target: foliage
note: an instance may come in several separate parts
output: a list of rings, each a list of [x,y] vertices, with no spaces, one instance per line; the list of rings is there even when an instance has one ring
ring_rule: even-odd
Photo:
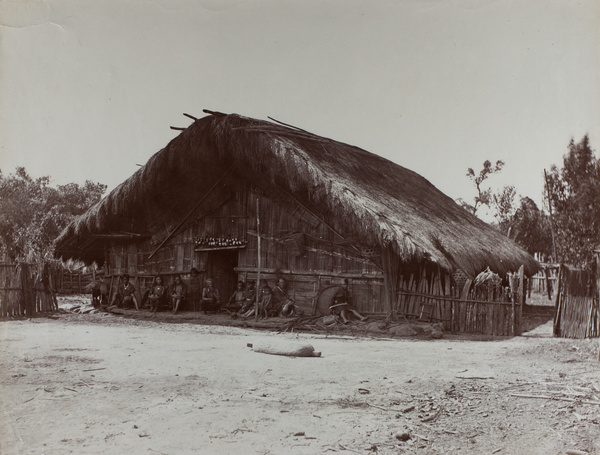
[[[559,261],[570,263],[577,266],[585,266],[591,263],[594,249],[600,246],[600,162],[596,157],[590,145],[588,136],[586,134],[577,145],[572,138],[568,146],[569,151],[563,158],[563,165],[560,169],[554,164],[547,176],[547,199],[552,210],[556,247]]]
[[[50,178],[46,176],[35,179],[29,176],[24,167],[17,167],[15,174],[4,176],[0,170],[0,248],[0,252],[4,258],[9,260],[22,259],[29,259],[51,255],[53,251],[53,241],[74,217],[83,213],[101,199],[107,185],[86,181],[83,186],[73,183],[58,186],[54,188],[50,186]]]
[[[494,165],[487,159],[478,174],[469,167],[467,175],[473,182],[478,193],[474,199],[474,204],[469,204],[462,200],[458,202],[466,209],[475,214],[480,207],[486,206],[492,209],[497,222],[497,226],[499,230],[514,241],[531,254],[537,253],[550,254],[551,248],[551,233],[549,221],[546,215],[540,211],[534,201],[528,197],[520,198],[520,206],[515,206],[516,190],[514,186],[509,185],[494,193],[491,188],[483,189],[482,184],[490,175],[500,172],[504,166],[504,162],[499,160]]]
[[[545,213],[541,212],[533,200],[528,197],[523,197],[520,201],[520,205],[510,219],[506,232],[509,237],[531,254],[540,253],[546,256],[551,255],[552,245],[551,231],[549,218]]]
[[[474,198],[474,203],[470,204],[462,199],[458,200],[459,204],[464,208],[474,214],[476,214],[478,209],[484,205],[489,207],[493,200],[492,190],[490,188],[486,189],[482,189],[482,183],[491,175],[501,171],[505,163],[499,159],[494,166],[488,159],[483,163],[483,167],[477,175],[473,169],[469,167],[466,175],[474,184],[478,193]]]
[[[515,213],[514,202],[516,191],[514,186],[505,186],[503,189],[496,193],[492,194],[491,204],[495,209],[495,217],[498,222],[501,231],[505,233],[508,231],[512,219]]]

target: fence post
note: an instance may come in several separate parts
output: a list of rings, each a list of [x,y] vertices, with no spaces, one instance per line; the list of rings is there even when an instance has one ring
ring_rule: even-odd
[[[600,336],[600,246],[594,250],[595,261],[596,269],[596,307],[596,319],[595,336]],[[600,362],[600,347],[599,345],[598,355],[598,359]]]
[[[520,293],[519,291],[520,299],[518,313],[518,322],[516,335],[521,335],[523,311],[526,301],[526,296],[527,296],[525,287],[524,266],[522,265],[519,269],[519,285]]]
[[[561,299],[561,289],[563,272],[563,268],[562,263],[559,267],[559,271],[557,277],[557,282],[556,287],[554,291],[554,305],[555,309],[554,313],[553,330],[553,336],[559,337],[561,333],[560,325],[561,321],[561,307],[560,303]]]
[[[511,299],[512,315],[512,331],[511,335],[514,336],[518,335],[517,330],[518,332],[517,317],[517,313],[515,304],[514,299]]]
[[[542,270],[544,270],[545,281],[547,294],[549,300],[553,299],[552,298],[552,291],[550,279],[550,270],[546,267]]]

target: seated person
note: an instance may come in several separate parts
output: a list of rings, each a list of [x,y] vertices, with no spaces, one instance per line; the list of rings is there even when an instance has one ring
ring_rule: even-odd
[[[208,278],[203,289],[202,294],[202,309],[206,315],[208,311],[218,312],[220,308],[220,299],[218,289],[214,288],[212,279]]]
[[[262,296],[258,306],[260,319],[267,318],[278,314],[277,303],[273,297],[272,290],[266,283],[262,291]]]
[[[255,283],[250,281],[246,284],[246,288],[244,292],[244,300],[241,307],[235,315],[243,315],[249,311],[250,309],[254,308],[256,298],[256,294]]]
[[[121,278],[121,281],[115,294],[112,299],[111,306],[116,305],[119,307],[126,307],[130,306],[133,300],[136,310],[139,310],[139,306],[135,294],[135,288],[133,284],[129,281],[130,278],[128,274],[124,274]]]
[[[237,284],[236,290],[234,292],[231,296],[225,308],[229,313],[235,313],[240,310],[245,302],[246,298],[246,294],[243,288],[244,284],[241,280]]]
[[[261,291],[258,304],[258,317],[262,319],[268,317],[268,316],[272,310],[272,291],[268,284],[265,284]],[[247,318],[255,314],[255,307],[253,302],[248,311],[242,314],[242,318]]]
[[[352,314],[362,321],[366,321],[367,317],[361,315],[349,302],[348,289],[348,280],[344,278],[343,285],[338,287],[339,289],[332,299],[332,303],[330,307],[331,313],[340,317],[343,323],[350,322],[349,313]]]
[[[288,317],[293,315],[295,311],[294,303],[289,297],[285,280],[282,278],[280,278],[277,283],[277,284],[273,290],[273,301],[274,299],[273,308],[274,316]]]
[[[172,287],[171,297],[172,309],[173,314],[177,314],[181,303],[184,300],[186,291],[185,285],[182,280],[179,274],[174,277],[174,283]]]
[[[157,276],[154,280],[148,299],[150,303],[150,310],[154,313],[158,310],[159,304],[163,302],[166,295],[166,287],[165,287],[161,276]]]

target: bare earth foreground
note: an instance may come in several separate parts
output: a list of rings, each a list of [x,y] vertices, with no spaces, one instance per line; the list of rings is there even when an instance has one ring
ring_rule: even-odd
[[[180,323],[97,314],[63,314],[55,318],[0,322],[0,453],[5,454],[295,454],[412,453],[435,454],[529,454],[600,453],[600,369],[597,340],[551,339],[549,323],[518,338],[489,339],[458,337],[447,334],[439,340],[350,337],[269,332],[236,327]],[[301,358],[255,353],[246,343],[310,343],[323,357]]]

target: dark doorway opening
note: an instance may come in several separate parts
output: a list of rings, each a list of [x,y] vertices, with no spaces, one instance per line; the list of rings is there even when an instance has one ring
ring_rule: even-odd
[[[206,272],[206,278],[212,278],[214,283],[215,288],[219,291],[222,302],[225,302],[236,289],[237,277],[237,273],[233,270],[237,267],[238,257],[238,250],[222,250],[208,253],[208,258]]]

